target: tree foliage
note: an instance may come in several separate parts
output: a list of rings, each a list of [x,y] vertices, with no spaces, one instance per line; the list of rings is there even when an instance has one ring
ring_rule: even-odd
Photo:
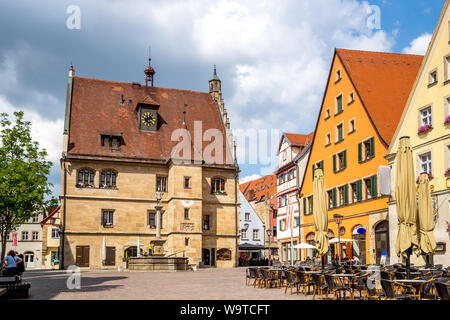
[[[52,163],[46,160],[47,153],[45,149],[40,150],[38,141],[33,141],[31,134],[31,123],[23,119],[24,112],[14,112],[15,119],[15,123],[10,122],[8,114],[4,113],[0,114],[0,228],[0,232],[2,245],[1,252],[1,256],[2,262],[5,255],[7,235],[29,219],[39,213],[47,211],[48,206],[54,204],[55,200],[46,201],[45,196],[49,194],[51,185],[47,179]]]

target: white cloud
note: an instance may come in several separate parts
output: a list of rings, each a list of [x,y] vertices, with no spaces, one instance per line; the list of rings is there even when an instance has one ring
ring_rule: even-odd
[[[403,53],[408,54],[412,54],[423,55],[426,53],[427,49],[432,37],[432,34],[428,33],[424,33],[410,42],[410,46],[406,47],[403,49]]]
[[[48,154],[48,160],[52,161],[54,165],[59,165],[59,160],[61,156],[62,144],[63,119],[51,120],[46,119],[35,111],[27,109],[19,109],[24,112],[24,119],[31,122],[31,134],[33,139],[39,142],[41,148],[45,148]],[[9,114],[11,120],[13,121],[13,112],[20,110],[8,102],[4,96],[0,96],[0,113],[4,112]]]
[[[241,184],[251,181],[261,178],[262,177],[258,174],[254,174],[252,175],[246,176],[242,178],[239,178],[239,183]]]

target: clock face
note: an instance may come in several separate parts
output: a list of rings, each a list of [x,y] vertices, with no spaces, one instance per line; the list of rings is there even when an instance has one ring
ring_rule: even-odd
[[[141,120],[144,125],[148,127],[155,125],[156,121],[156,117],[153,113],[149,112],[146,112],[141,115]]]

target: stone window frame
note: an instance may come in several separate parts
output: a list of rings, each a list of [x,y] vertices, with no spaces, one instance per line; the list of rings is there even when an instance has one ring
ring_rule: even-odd
[[[102,208],[101,211],[101,226],[104,228],[112,228],[114,227],[114,223],[115,209]],[[112,222],[104,224],[104,216],[105,212],[112,212]]]
[[[431,168],[431,170],[427,172],[432,174],[431,175],[434,177],[434,171],[433,173],[434,168],[433,161],[433,151],[431,148],[427,148],[427,149],[422,150],[416,154],[416,164],[417,162],[416,171],[416,176],[418,177],[422,172],[422,164],[423,164],[422,160],[422,156],[429,154],[430,156],[430,160],[429,160]]]
[[[191,189],[191,176],[184,176],[183,180],[184,184],[183,182],[184,189]],[[186,183],[187,181],[187,185]]]
[[[418,109],[418,127],[419,127],[426,124],[423,123],[424,118],[423,116],[423,112],[429,109],[430,109],[430,113],[431,123],[428,124],[434,125],[433,124],[434,115],[433,108],[433,103],[430,103]]]
[[[342,73],[341,68],[337,68],[335,71],[335,84],[342,80]]]
[[[344,95],[343,92],[341,92],[335,96],[335,111],[334,116],[336,116],[340,114],[344,111],[344,103],[343,99]],[[338,107],[338,99],[341,98],[342,111],[341,109],[339,112]]]
[[[326,133],[325,146],[327,146],[331,145],[331,132],[327,132],[329,133]]]
[[[112,168],[106,168],[99,171],[99,188],[117,188],[117,183],[118,175],[119,175],[117,170]],[[106,184],[106,172],[110,172],[111,174],[110,180],[111,184],[109,185],[112,187],[108,187]],[[103,185],[102,176],[105,172],[105,182]],[[115,175],[114,180],[113,177],[113,175]],[[115,179],[114,183],[113,182]]]
[[[325,111],[325,117],[324,119],[326,120],[330,118],[331,116],[331,112],[330,108],[327,108]]]
[[[447,85],[449,82],[450,84],[450,54],[448,54],[443,57],[444,63],[444,85]]]
[[[21,240],[24,241],[29,241],[29,232],[27,231],[22,231],[21,234]],[[24,236],[26,235],[26,240]]]
[[[184,220],[190,220],[189,213],[189,208],[184,208]]]
[[[261,240],[260,237],[260,230],[258,229],[252,229],[252,239],[253,241],[257,241]],[[255,232],[257,236],[256,238],[255,236]]]
[[[79,188],[88,187],[95,187],[95,183],[97,172],[97,170],[96,170],[91,167],[82,167],[76,170],[76,182],[75,186]],[[85,172],[83,172],[82,179],[81,178],[82,183],[80,183],[80,176],[79,178],[80,171],[87,171],[89,172],[88,179],[88,180],[86,184],[85,177],[86,177]],[[91,179],[91,175],[92,173],[92,177]]]
[[[35,241],[39,240],[39,232],[37,231],[32,231],[32,240]],[[36,237],[34,236],[37,235]]]
[[[156,219],[157,213],[155,209],[151,209],[147,210],[147,227],[150,229],[156,229]],[[161,225],[161,229],[165,228],[164,227],[164,212],[165,211],[161,210],[161,219],[160,223]],[[153,214],[154,214],[154,221],[155,223],[153,228],[150,224],[150,215]]]
[[[344,130],[345,130],[344,126],[344,122],[342,121],[338,123],[335,126],[335,141],[334,143],[336,144],[341,142],[344,141]],[[339,139],[339,133],[338,135],[339,131],[338,128],[341,124],[342,126],[342,138],[341,140],[337,140]]]
[[[350,105],[355,102],[355,95],[354,91],[350,91],[352,92],[349,92],[348,97],[348,101],[347,105]]]
[[[356,120],[354,116],[353,118],[349,120],[349,129],[348,134],[351,134],[355,132],[356,130]],[[352,127],[353,125],[353,129],[352,131]]]
[[[168,175],[161,174],[157,174],[156,176],[155,183],[155,190],[163,193],[168,192]],[[165,188],[160,188],[158,185],[158,178],[165,179]],[[163,181],[162,179],[161,181]],[[165,190],[162,190],[163,189]]]
[[[225,192],[226,186],[226,179],[222,176],[214,176],[212,177],[211,178],[211,189],[210,193],[213,194],[226,195],[226,190]],[[216,189],[213,185],[213,180],[217,180],[215,179],[220,179],[219,188],[219,190]]]

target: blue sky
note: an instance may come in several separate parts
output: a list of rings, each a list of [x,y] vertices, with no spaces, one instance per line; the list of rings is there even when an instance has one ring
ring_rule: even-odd
[[[152,46],[152,63],[157,72],[155,80],[157,86],[206,91],[214,63],[221,79],[223,95],[233,130],[251,128],[279,132],[310,133],[314,128],[334,47],[366,50],[423,54],[436,25],[444,0],[417,1],[387,0],[360,1],[354,0],[196,0],[146,1],[142,0],[116,1],[101,0],[95,1],[40,1],[24,0],[2,2],[0,13],[0,112],[25,111],[25,116],[33,122],[33,135],[49,153],[49,159],[55,163],[50,179],[55,184],[54,197],[59,195],[61,177],[59,163],[61,152],[64,109],[68,66],[73,62],[77,76],[129,82],[144,82],[143,71],[147,62],[148,46]],[[274,169],[279,136],[270,141],[270,165],[240,163],[242,180],[270,173]],[[71,4],[80,8],[80,29],[67,29],[67,9]],[[381,14],[381,29],[369,28],[368,19],[372,15],[369,5],[379,6]],[[249,152],[241,144],[239,153]]]

